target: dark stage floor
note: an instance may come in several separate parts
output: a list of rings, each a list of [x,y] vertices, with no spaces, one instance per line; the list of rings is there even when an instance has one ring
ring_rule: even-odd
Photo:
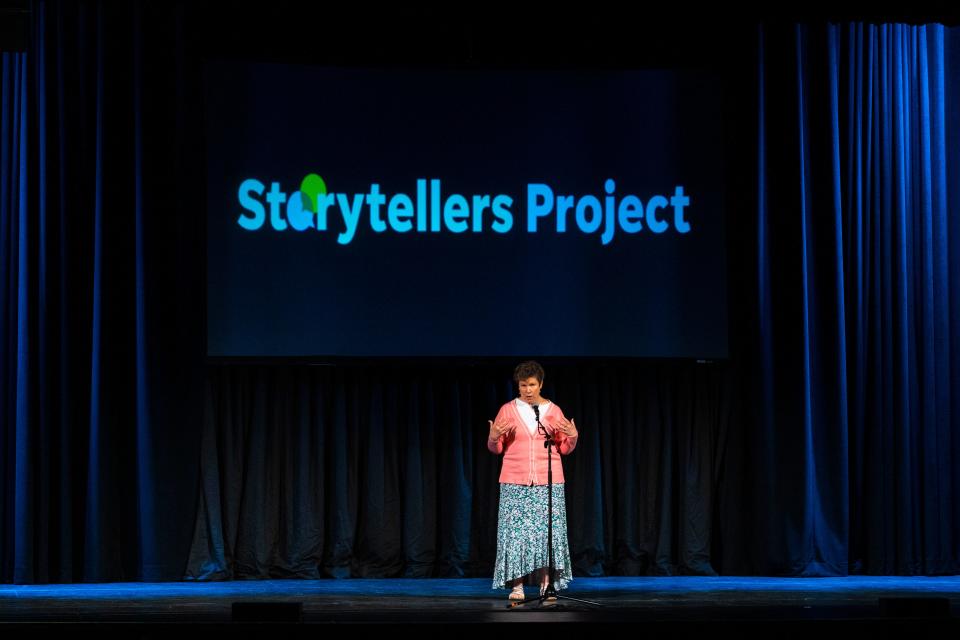
[[[576,633],[595,623],[618,623],[649,631],[709,633],[727,627],[751,635],[812,636],[829,626],[889,635],[906,633],[960,636],[960,576],[940,577],[755,578],[718,577],[577,578],[563,594],[602,603],[600,608],[560,600],[560,606],[545,608],[533,604],[508,611],[505,591],[491,591],[489,579],[284,580],[195,583],[191,582],[0,586],[0,631],[65,631],[67,627],[114,635],[172,637],[187,623],[212,630],[226,626],[235,630],[266,627],[232,624],[233,603],[265,603],[279,606],[242,612],[302,634],[315,623],[413,623],[432,626],[436,623],[544,622],[571,623],[562,629]],[[303,625],[281,623],[299,619]]]

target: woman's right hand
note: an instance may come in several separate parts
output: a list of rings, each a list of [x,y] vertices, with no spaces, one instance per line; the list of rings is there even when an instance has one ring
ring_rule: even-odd
[[[489,420],[488,421],[490,425],[489,439],[492,441],[497,441],[505,434],[512,432],[515,426],[505,419],[501,419],[496,422]]]

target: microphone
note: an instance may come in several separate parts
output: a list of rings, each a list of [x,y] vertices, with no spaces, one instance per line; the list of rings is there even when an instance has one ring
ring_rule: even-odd
[[[535,405],[531,405],[534,411],[537,427],[537,431],[543,434],[545,438],[549,439],[551,437],[551,433],[547,430],[545,426],[540,423],[539,405],[533,404]]]

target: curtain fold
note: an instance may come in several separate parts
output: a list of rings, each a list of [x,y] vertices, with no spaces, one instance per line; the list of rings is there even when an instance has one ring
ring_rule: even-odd
[[[183,141],[195,133],[187,95],[200,85],[184,63],[183,44],[176,40],[177,12],[145,2],[126,5],[37,2],[32,6],[30,48],[26,54],[4,54],[3,225],[3,396],[3,563],[1,579],[20,583],[179,578],[182,574],[191,539],[192,519],[163,516],[185,502],[193,512],[202,388],[202,321],[194,314],[202,299],[200,225],[176,211],[193,211],[195,161]]]
[[[294,577],[450,577],[490,575],[495,555],[500,461],[485,448],[488,424],[502,403],[516,396],[507,365],[443,366],[398,364],[313,367],[298,365],[222,365],[209,369],[201,450],[201,494],[187,576],[191,579]],[[715,519],[734,519],[734,513],[716,513],[723,476],[740,467],[727,465],[727,441],[733,425],[733,381],[726,364],[664,363],[654,365],[548,364],[545,394],[576,420],[582,435],[575,453],[563,458],[573,561],[579,575],[625,574],[714,575],[711,546]]]
[[[959,376],[953,365],[957,338],[955,308],[960,284],[956,267],[957,208],[949,206],[956,182],[950,182],[947,150],[960,142],[957,128],[947,126],[946,116],[960,107],[945,85],[958,73],[948,46],[951,32],[940,25],[852,25],[806,26],[761,33],[761,94],[758,144],[760,258],[758,288],[763,341],[759,352],[765,385],[761,435],[770,445],[773,459],[790,461],[776,485],[774,499],[786,505],[777,550],[783,572],[800,575],[843,575],[849,572],[908,574],[954,573],[958,570],[956,525],[960,507],[955,466],[959,434],[950,396]],[[783,68],[783,60],[793,60],[793,69]]]

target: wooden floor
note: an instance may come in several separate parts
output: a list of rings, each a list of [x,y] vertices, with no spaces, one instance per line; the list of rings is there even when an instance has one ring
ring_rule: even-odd
[[[266,626],[234,623],[235,615],[279,625],[294,635],[304,635],[319,622],[353,625],[412,624],[421,625],[543,622],[564,624],[563,631],[582,630],[586,625],[618,623],[670,635],[714,634],[719,629],[756,632],[755,636],[810,637],[826,626],[890,635],[901,630],[915,635],[923,627],[960,639],[960,576],[942,577],[751,578],[719,577],[576,578],[562,595],[597,602],[601,607],[560,599],[552,608],[533,603],[509,610],[505,590],[492,590],[488,579],[283,580],[200,583],[190,582],[47,585],[0,585],[0,631],[52,630],[62,633],[69,627],[102,636],[170,637],[180,635],[184,624],[197,625],[209,632],[226,626],[229,633],[251,628],[263,632]]]

